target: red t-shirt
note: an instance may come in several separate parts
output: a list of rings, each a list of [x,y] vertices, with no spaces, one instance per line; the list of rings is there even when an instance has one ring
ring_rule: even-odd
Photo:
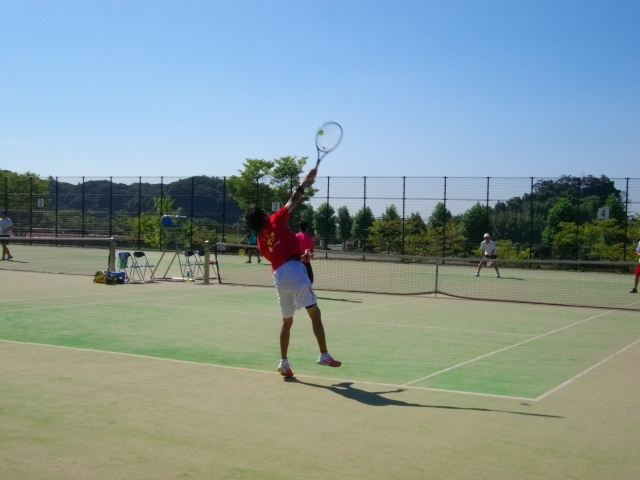
[[[314,238],[309,234],[300,232],[296,234],[299,243],[300,253],[302,256],[307,250],[314,251]],[[304,263],[311,264],[309,257],[304,257],[300,260]]]
[[[288,209],[285,205],[276,212],[268,217],[258,237],[258,245],[260,253],[271,263],[273,272],[293,256],[298,260],[300,259],[300,252],[298,240],[293,232],[288,227],[287,222],[290,217]]]

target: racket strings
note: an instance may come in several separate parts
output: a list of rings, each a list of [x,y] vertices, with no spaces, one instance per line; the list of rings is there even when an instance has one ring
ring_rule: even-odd
[[[342,128],[336,122],[327,122],[318,129],[316,136],[316,144],[317,148],[320,152],[327,153],[336,148],[339,144],[342,138]]]

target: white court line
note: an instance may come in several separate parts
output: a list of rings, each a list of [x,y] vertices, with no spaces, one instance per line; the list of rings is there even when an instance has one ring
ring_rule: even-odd
[[[335,321],[349,323],[355,323],[375,325],[398,327],[403,327],[423,329],[428,329],[452,331],[471,333],[477,333],[497,335],[507,335],[518,336],[531,337],[535,334],[530,334],[506,332],[489,331],[443,327],[439,327],[419,325],[403,324],[392,323],[376,322],[341,319],[332,319]]]
[[[600,314],[584,319],[561,328],[536,336],[515,344],[489,353],[461,363],[447,368],[404,384],[402,386],[407,386],[433,377],[441,374],[475,362],[522,345],[547,336],[561,331],[610,313],[617,311],[618,310],[610,310]]]
[[[640,342],[640,338],[635,341],[611,355],[568,380],[559,385],[552,389],[535,399],[535,401],[541,400],[563,388],[581,377],[589,373],[598,367],[634,346]]]
[[[53,345],[30,342],[25,342],[6,340],[0,339],[0,343],[6,343],[69,350],[84,352],[128,357],[165,362],[177,363],[222,369],[267,374],[273,376],[279,375],[275,370],[271,371],[205,363],[185,360],[157,357],[129,353],[108,351],[103,350]],[[351,382],[357,384],[362,384],[398,388],[404,388],[421,391],[426,391],[455,394],[487,397],[501,399],[510,399],[528,401],[535,401],[535,399],[524,397],[509,396],[471,392],[440,389],[425,387],[366,381],[308,375],[296,375],[302,378],[308,378],[333,382]]]

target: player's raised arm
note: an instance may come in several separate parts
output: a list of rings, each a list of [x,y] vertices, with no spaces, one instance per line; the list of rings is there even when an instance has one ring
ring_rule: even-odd
[[[286,205],[287,210],[290,212],[296,207],[299,202],[303,197],[305,189],[308,185],[312,183],[315,178],[317,174],[317,169],[313,168],[308,172],[303,180],[298,187],[297,186]]]

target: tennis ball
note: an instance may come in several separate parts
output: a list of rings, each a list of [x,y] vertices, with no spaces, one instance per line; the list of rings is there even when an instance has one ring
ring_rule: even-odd
[[[318,135],[323,135],[324,132],[321,128],[318,132]]]

